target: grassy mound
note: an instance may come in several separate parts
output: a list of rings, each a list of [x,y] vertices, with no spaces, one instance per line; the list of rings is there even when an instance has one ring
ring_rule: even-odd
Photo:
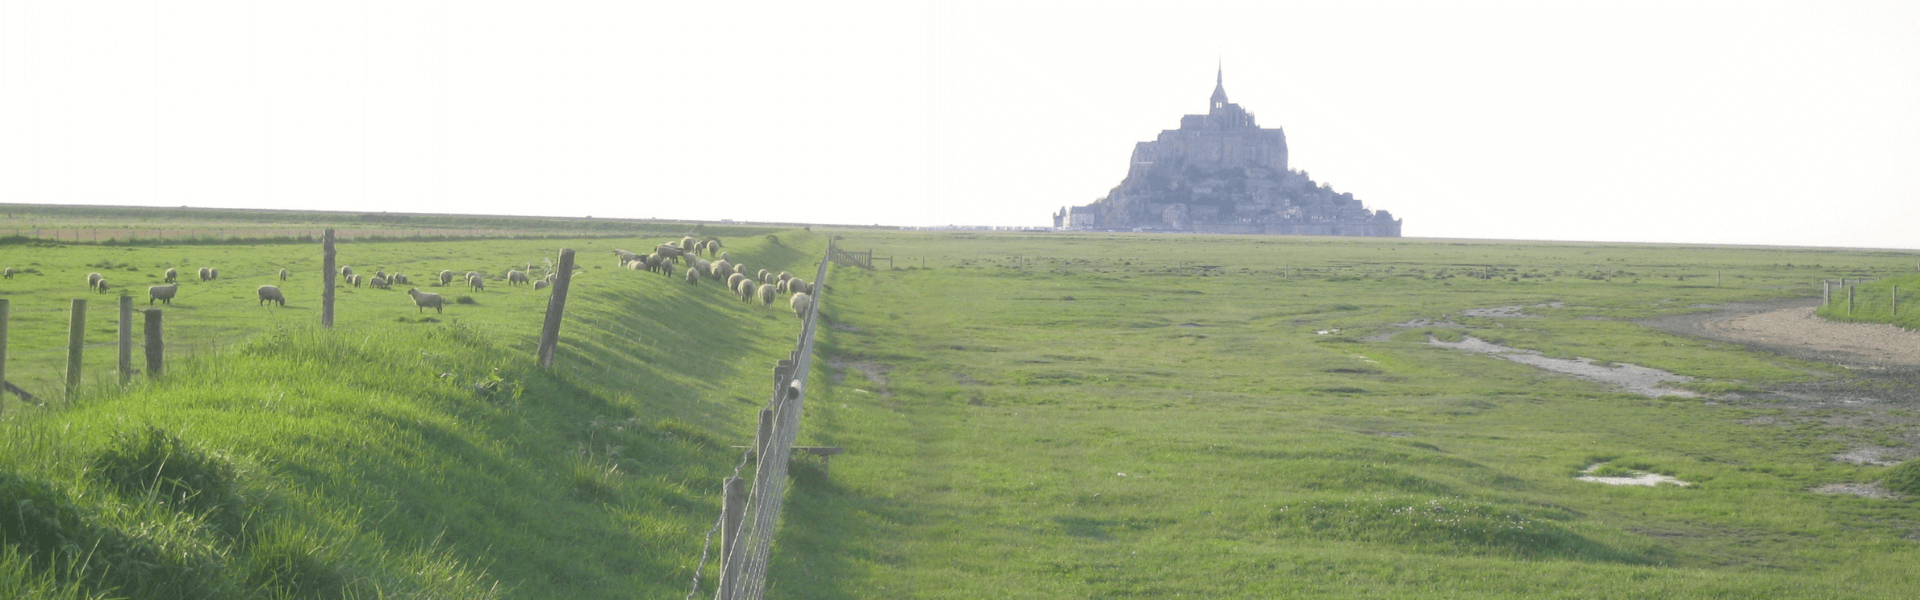
[[[1863,285],[1854,286],[1853,310],[1849,311],[1846,290],[1842,288],[1833,289],[1831,301],[1817,310],[1819,316],[1833,321],[1865,323],[1889,323],[1908,329],[1920,330],[1920,274],[1880,279]],[[1897,286],[1899,295],[1897,308],[1895,304],[1894,293]]]
[[[1920,460],[1910,460],[1888,470],[1882,480],[1883,485],[1888,489],[1912,496],[1920,496]]]
[[[399,325],[390,317],[331,332],[301,325],[280,325],[225,351],[180,361],[161,380],[52,407],[10,411],[0,429],[0,598],[629,598],[685,594],[705,531],[718,513],[718,486],[740,457],[729,445],[746,436],[765,387],[763,373],[788,348],[799,325],[789,314],[738,302],[717,285],[694,286],[648,273],[609,269],[577,275],[556,369],[537,369],[530,356],[540,314],[528,310]],[[805,270],[824,239],[783,231],[779,241],[743,240],[732,251],[770,268]]]

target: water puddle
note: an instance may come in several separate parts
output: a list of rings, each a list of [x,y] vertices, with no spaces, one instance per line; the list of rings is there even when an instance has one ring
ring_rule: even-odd
[[[1428,335],[1429,344],[1453,349],[1488,354],[1511,361],[1598,382],[1623,386],[1632,393],[1650,397],[1672,396],[1695,397],[1699,395],[1690,391],[1660,387],[1665,383],[1691,381],[1691,377],[1674,374],[1666,371],[1622,363],[1611,366],[1600,364],[1586,358],[1560,359],[1547,357],[1536,351],[1516,349],[1492,343],[1470,336],[1464,336],[1461,342],[1445,342]]]
[[[1902,494],[1882,488],[1876,483],[1836,483],[1816,487],[1808,490],[1815,493],[1833,495],[1850,495],[1868,498],[1889,499],[1901,498]]]
[[[1622,476],[1601,476],[1592,474],[1607,463],[1597,463],[1583,470],[1581,475],[1577,477],[1578,480],[1617,486],[1636,486],[1655,487],[1661,484],[1670,484],[1684,487],[1692,484],[1670,476],[1655,473],[1650,473],[1635,471],[1630,475]]]

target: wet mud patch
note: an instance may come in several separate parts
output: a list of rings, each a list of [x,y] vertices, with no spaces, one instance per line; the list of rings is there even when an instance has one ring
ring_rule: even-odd
[[[1835,483],[1816,487],[1807,490],[1814,493],[1830,495],[1852,495],[1866,498],[1887,499],[1895,499],[1903,497],[1900,493],[1882,488],[1876,483]]]
[[[1649,397],[1673,396],[1694,397],[1699,395],[1691,391],[1661,387],[1665,384],[1690,381],[1694,378],[1656,369],[1621,363],[1611,365],[1601,364],[1587,358],[1561,359],[1547,357],[1536,351],[1511,348],[1465,335],[1460,342],[1445,342],[1428,335],[1428,344],[1452,349],[1487,354],[1549,371],[1572,375],[1579,378],[1624,387],[1630,392]]]

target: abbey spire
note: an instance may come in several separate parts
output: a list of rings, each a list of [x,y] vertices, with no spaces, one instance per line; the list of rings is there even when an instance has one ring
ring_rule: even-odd
[[[1224,108],[1227,102],[1228,102],[1223,83],[1223,66],[1217,68],[1216,81],[1216,87],[1212,94],[1210,101],[1211,103],[1210,109],[1217,109]]]

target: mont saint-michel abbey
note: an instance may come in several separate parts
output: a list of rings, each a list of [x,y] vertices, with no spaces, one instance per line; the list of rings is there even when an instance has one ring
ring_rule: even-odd
[[[1065,208],[1053,215],[1054,227],[1074,230],[1165,231],[1241,234],[1327,235],[1400,237],[1402,223],[1385,210],[1368,210],[1349,193],[1335,193],[1329,185],[1313,183],[1304,172],[1289,170],[1284,130],[1259,128],[1253,115],[1227,99],[1222,75],[1218,72],[1208,114],[1182,116],[1179,129],[1162,131],[1156,140],[1137,143],[1127,177],[1105,197],[1088,205]]]

